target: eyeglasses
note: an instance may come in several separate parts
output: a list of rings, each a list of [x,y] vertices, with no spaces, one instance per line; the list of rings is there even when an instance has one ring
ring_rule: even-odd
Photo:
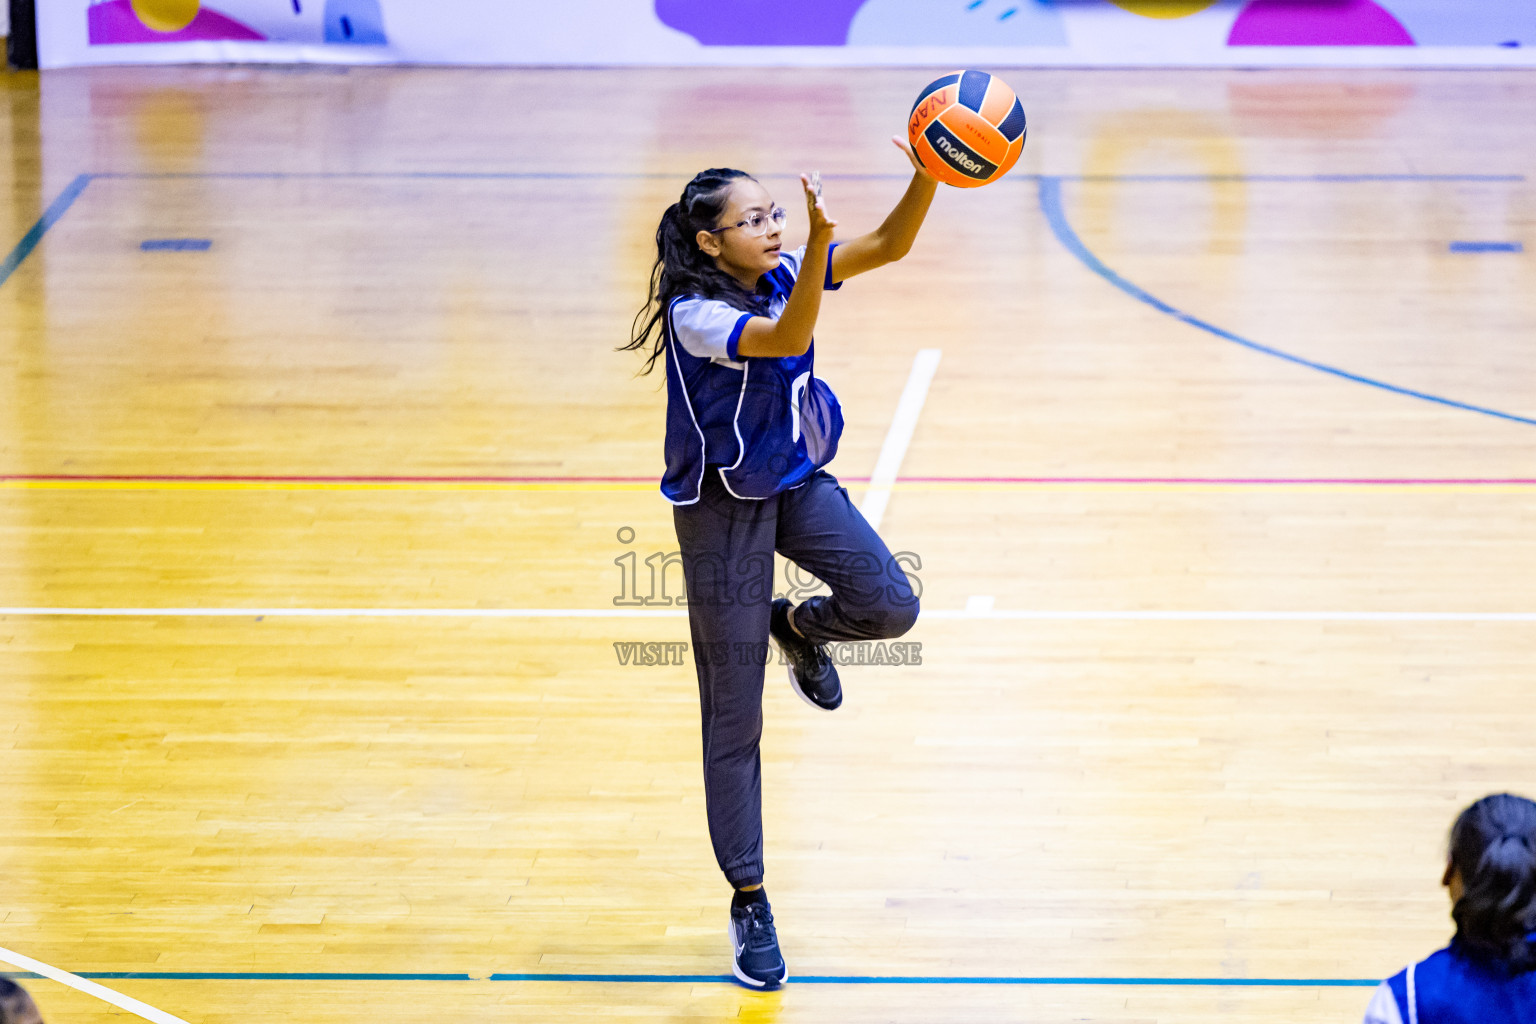
[[[745,228],[750,235],[759,236],[766,234],[769,220],[777,227],[782,228],[787,220],[787,212],[783,206],[775,206],[765,215],[760,210],[755,210],[748,214],[746,218],[732,225],[709,229],[709,234],[719,233],[736,228]]]

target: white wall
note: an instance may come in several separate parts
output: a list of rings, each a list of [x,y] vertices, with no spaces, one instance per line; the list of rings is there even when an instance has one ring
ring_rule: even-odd
[[[177,35],[153,32],[137,19],[131,8],[183,7],[166,0],[42,0],[38,4],[40,57],[44,67],[99,63],[312,61],[346,63],[987,66],[1536,66],[1536,0],[1357,0],[1317,4],[1316,11],[1252,0],[1172,0],[1182,17],[1156,18],[1136,13],[1145,0],[672,0],[311,0],[202,0],[198,19]]]

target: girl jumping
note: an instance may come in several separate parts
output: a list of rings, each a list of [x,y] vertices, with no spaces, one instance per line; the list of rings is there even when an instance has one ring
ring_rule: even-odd
[[[627,350],[647,349],[646,373],[664,356],[668,393],[663,494],[672,504],[686,587],[692,646],[700,693],[705,791],[709,831],[719,866],[734,889],[729,925],[735,977],[752,988],[776,987],[788,978],[765,891],[759,748],[766,647],[770,635],[784,654],[793,690],[811,706],[831,712],[842,703],[841,681],[824,645],[830,642],[876,640],[901,636],[918,616],[918,598],[885,545],[825,466],[834,457],[842,425],[841,410],[831,389],[814,374],[814,330],[824,290],[837,290],[846,279],[900,259],[910,250],[937,188],[902,140],[894,139],[916,171],[904,195],[876,231],[837,245],[817,175],[800,176],[811,230],[806,245],[789,253],[780,249],[786,214],[760,182],[741,170],[711,168],[696,175],[660,219],[648,301],[637,316]],[[795,604],[774,596],[773,555],[777,551],[827,582],[832,593]]]

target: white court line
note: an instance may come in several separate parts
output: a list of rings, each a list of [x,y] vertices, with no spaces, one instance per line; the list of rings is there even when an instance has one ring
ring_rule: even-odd
[[[1207,610],[1065,610],[991,609],[983,611],[938,609],[921,611],[920,618],[1047,621],[1139,621],[1342,622],[1536,622],[1536,612],[1330,611],[1241,610],[1237,611]]]
[[[7,949],[0,947],[0,961],[45,977],[92,996],[157,1024],[189,1024],[185,1020],[160,1010],[91,981]]]
[[[905,388],[899,400],[896,412],[881,449],[860,509],[871,526],[878,529],[890,498],[892,488],[912,437],[930,385],[942,355],[942,349],[930,348],[917,351]]]
[[[922,611],[921,619],[1102,622],[1173,621],[1216,622],[1536,622],[1536,612],[1373,611],[1322,610],[1312,611],[1274,610],[1110,610],[968,609],[930,609]],[[280,618],[460,618],[465,619],[584,618],[686,618],[686,608],[651,609],[411,608],[336,608],[0,607],[0,617],[111,617]]]

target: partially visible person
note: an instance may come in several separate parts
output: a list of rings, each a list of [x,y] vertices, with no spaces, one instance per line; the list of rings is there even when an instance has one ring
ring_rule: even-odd
[[[1365,1016],[1365,1024],[1531,1024],[1536,1021],[1536,802],[1510,794],[1494,794],[1480,799],[1460,813],[1451,830],[1448,862],[1442,882],[1449,890],[1456,930],[1450,945],[1388,979],[1377,990]]]
[[[28,992],[13,980],[0,977],[0,1024],[43,1024],[43,1020],[35,1003]]]

